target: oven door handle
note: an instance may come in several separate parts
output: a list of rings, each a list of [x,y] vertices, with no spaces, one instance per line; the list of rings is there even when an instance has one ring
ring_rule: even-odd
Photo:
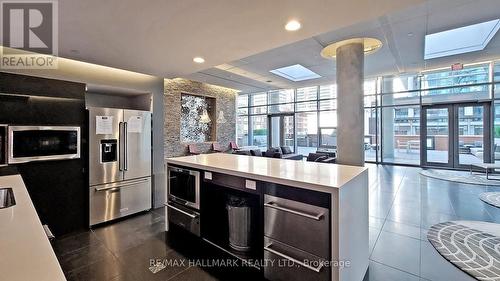
[[[317,267],[313,267],[302,262],[290,256],[275,250],[271,248],[273,245],[271,242],[270,244],[264,247],[264,250],[268,251],[274,254],[283,258],[294,262],[295,263],[299,264],[299,265],[304,267],[315,272],[320,273],[323,266],[323,263],[320,263]]]
[[[198,216],[193,214],[192,214],[185,211],[181,209],[171,205],[167,203],[165,203],[165,207],[166,205],[167,207],[177,211],[186,215],[193,219],[194,219]]]
[[[308,214],[300,211],[294,210],[284,207],[278,205],[274,202],[267,202],[269,203],[265,203],[264,206],[267,207],[283,211],[297,215],[312,219],[319,221],[324,215],[324,213],[322,213],[314,215]]]

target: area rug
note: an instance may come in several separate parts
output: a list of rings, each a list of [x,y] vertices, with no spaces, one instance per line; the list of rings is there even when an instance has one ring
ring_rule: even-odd
[[[420,174],[427,177],[455,182],[467,184],[481,185],[494,186],[500,186],[500,180],[493,179],[487,180],[484,174],[470,174],[470,172],[460,171],[442,170],[432,169],[421,170]]]
[[[496,207],[499,207],[500,209],[500,192],[484,192],[486,193],[481,193],[479,196],[480,199],[485,202]]]
[[[437,251],[447,260],[466,273],[479,280],[489,280],[500,281],[500,231],[499,233],[500,225],[496,224],[480,222],[456,221],[435,224],[428,231],[427,238]]]

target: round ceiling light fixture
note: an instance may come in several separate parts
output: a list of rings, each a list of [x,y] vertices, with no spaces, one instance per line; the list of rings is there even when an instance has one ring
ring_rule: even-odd
[[[383,47],[383,43],[379,39],[373,38],[353,38],[349,39],[329,44],[329,45],[322,49],[321,53],[320,53],[322,57],[329,59],[335,59],[337,50],[340,47],[348,44],[357,43],[364,43],[364,54],[367,55],[372,54],[376,52]]]
[[[286,23],[285,28],[288,31],[296,31],[300,29],[301,27],[301,23],[299,21],[295,20],[291,20]]]
[[[200,64],[205,62],[205,59],[201,57],[194,57],[193,60],[193,62],[198,63]]]

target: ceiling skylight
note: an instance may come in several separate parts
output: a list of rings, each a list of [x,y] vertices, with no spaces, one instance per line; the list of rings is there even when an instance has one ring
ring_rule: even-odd
[[[276,69],[269,71],[272,73],[287,79],[295,82],[313,79],[318,78],[322,77],[321,76],[307,68],[299,64],[294,64],[296,65],[293,65]]]
[[[454,55],[477,51],[483,50],[500,28],[500,19],[490,21],[476,24],[427,35],[425,37],[425,50],[424,59],[430,59]]]

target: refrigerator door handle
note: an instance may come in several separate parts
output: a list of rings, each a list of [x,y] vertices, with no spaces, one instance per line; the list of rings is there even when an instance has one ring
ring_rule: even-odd
[[[124,148],[124,170],[127,171],[128,169],[128,126],[127,122],[124,122],[124,139],[125,143]]]
[[[149,181],[149,178],[144,178],[146,179],[141,179],[127,182],[123,183],[124,182],[110,184],[106,184],[97,186],[95,186],[95,191],[113,191],[121,189],[123,187],[131,186],[141,184],[146,182]]]
[[[123,144],[123,134],[122,132],[123,122],[119,122],[119,170],[122,171],[123,171],[124,168],[122,167],[124,166],[123,163],[124,162],[123,158],[123,149],[124,151]]]

